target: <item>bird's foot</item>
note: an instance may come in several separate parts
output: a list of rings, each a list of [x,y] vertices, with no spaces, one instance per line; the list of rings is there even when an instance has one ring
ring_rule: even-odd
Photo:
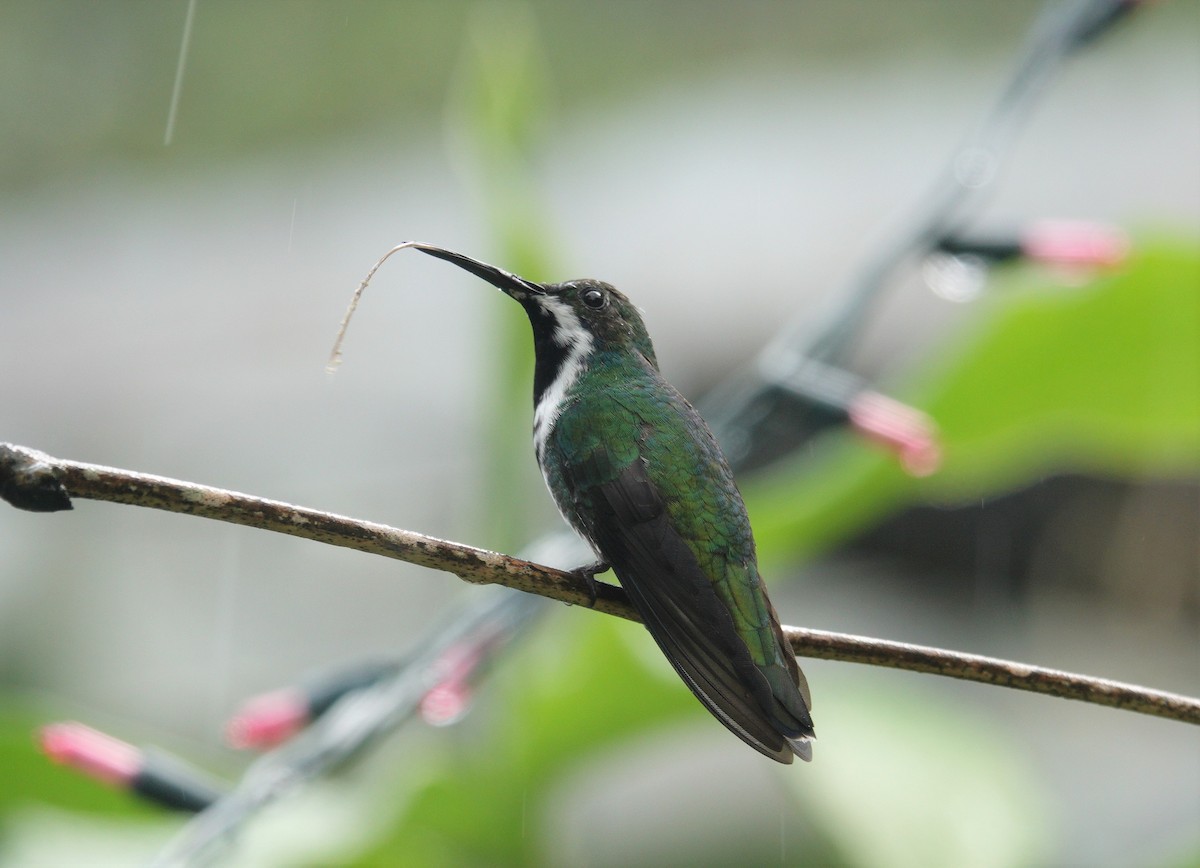
[[[578,567],[568,571],[574,576],[583,582],[588,592],[589,597],[588,608],[594,608],[597,600],[596,581],[594,576],[608,571],[611,567],[607,562],[598,561],[593,563]]]

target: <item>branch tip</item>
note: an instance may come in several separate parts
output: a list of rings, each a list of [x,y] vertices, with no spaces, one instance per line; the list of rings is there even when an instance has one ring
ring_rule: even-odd
[[[73,508],[69,494],[59,478],[57,462],[47,454],[29,448],[7,443],[0,443],[0,498],[19,509],[36,512],[49,512],[69,510]]]

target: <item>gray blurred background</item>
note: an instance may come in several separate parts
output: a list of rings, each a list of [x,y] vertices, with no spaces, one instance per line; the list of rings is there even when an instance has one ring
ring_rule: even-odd
[[[491,422],[481,411],[493,323],[513,313],[500,296],[417,256],[392,262],[363,302],[336,378],[323,365],[348,296],[371,263],[393,244],[413,237],[490,258],[495,252],[469,166],[445,117],[474,7],[459,3],[198,3],[171,143],[163,144],[187,4],[9,2],[0,7],[0,360],[0,437],[66,457],[205,482],[496,548],[472,496]],[[695,396],[752,355],[784,318],[816,306],[905,214],[1000,84],[1037,3],[858,2],[535,4],[483,12],[532,16],[550,76],[548,123],[534,174],[565,277],[598,276],[627,290],[645,311],[668,377]],[[454,599],[472,593],[448,578],[374,558],[191,518],[83,502],[70,514],[0,513],[0,683],[49,697],[68,713],[107,727],[209,743],[239,699],[333,661],[402,648]],[[810,580],[776,592],[784,620],[1003,655],[1187,692],[1200,693],[1200,653],[1196,630],[1197,502],[1192,482],[1167,480],[1136,493],[1115,489],[1113,510],[1148,505],[1151,526],[1163,526],[1191,615],[1180,617],[1177,597],[1056,590],[1027,594],[1028,570],[981,591],[936,552],[904,552],[905,524],[889,524],[805,570]],[[1081,217],[1200,233],[1200,3],[1159,3],[1068,68],[1023,135],[986,222],[1005,227],[1035,216]],[[1024,734],[1064,817],[1063,864],[1150,864],[1200,840],[1200,738],[1183,726],[1001,691],[922,682]],[[970,314],[931,295],[898,310],[874,346],[909,361]],[[882,677],[902,691],[918,676],[864,674],[847,665],[808,663],[810,681]],[[530,528],[557,526],[548,498],[532,497]],[[1121,576],[1158,572],[1135,547]],[[541,494],[531,450],[512,458]]]

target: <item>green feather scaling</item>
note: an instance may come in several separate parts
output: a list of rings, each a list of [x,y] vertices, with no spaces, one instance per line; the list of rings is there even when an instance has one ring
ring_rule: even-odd
[[[740,492],[710,430],[690,404],[644,357],[599,352],[571,391],[549,441],[544,467],[552,494],[563,490],[563,468],[588,468],[588,476],[572,475],[574,499],[558,505],[565,516],[577,515],[586,492],[603,483],[613,482],[623,469],[641,460],[651,483],[660,492],[672,523],[728,608],[756,666],[779,669],[766,675],[787,678],[787,668],[779,652],[768,603],[758,571],[753,537]]]

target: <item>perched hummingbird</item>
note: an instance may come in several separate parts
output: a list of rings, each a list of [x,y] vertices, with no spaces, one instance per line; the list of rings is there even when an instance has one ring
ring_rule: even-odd
[[[405,245],[450,262],[491,283],[522,305],[531,323],[535,348],[533,437],[537,459],[553,499],[565,519],[592,546],[601,563],[584,571],[589,577],[611,567],[657,644],[685,683],[718,720],[756,750],[781,763],[791,763],[794,755],[810,761],[813,732],[810,694],[758,572],[755,545],[744,504],[727,463],[705,421],[659,371],[652,343],[637,309],[612,285],[591,279],[539,285],[465,255],[411,241]]]

